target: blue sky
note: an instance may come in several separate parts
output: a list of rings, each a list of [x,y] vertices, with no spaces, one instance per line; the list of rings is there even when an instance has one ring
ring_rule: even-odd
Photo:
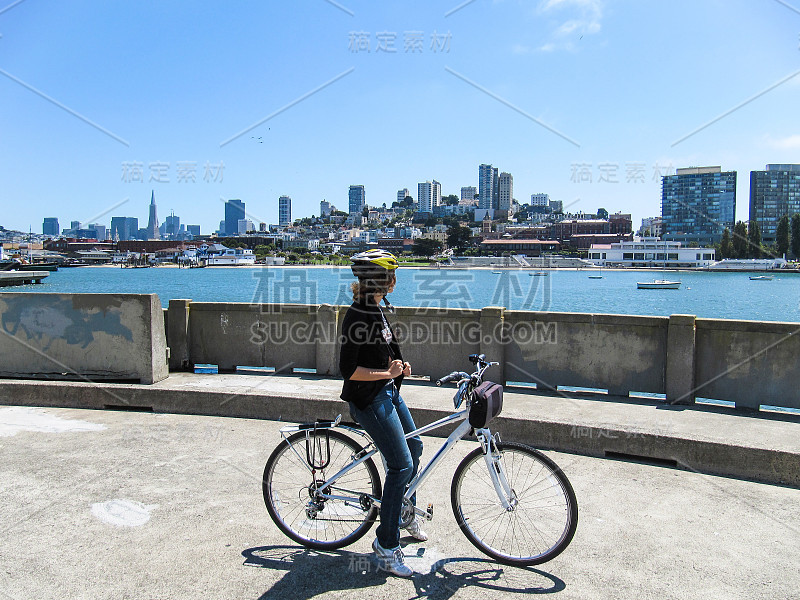
[[[527,202],[532,193],[545,192],[574,211],[594,212],[598,208],[632,213],[637,227],[642,217],[660,214],[660,174],[679,167],[715,165],[738,172],[737,219],[747,219],[750,171],[772,163],[800,163],[800,0],[677,0],[668,3],[638,0],[431,0],[427,2],[297,0],[293,2],[131,2],[10,0],[0,11],[0,223],[7,228],[40,231],[43,217],[109,224],[112,216],[134,216],[146,223],[151,189],[155,191],[161,221],[173,209],[185,224],[200,224],[204,234],[218,228],[225,198],[242,198],[252,220],[277,223],[279,195],[292,196],[294,218],[318,213],[322,198],[344,209],[349,184],[365,184],[368,205],[392,204],[398,190],[432,178],[441,182],[443,194],[459,194],[461,186],[477,184],[478,164],[489,163],[513,174],[516,200]]]

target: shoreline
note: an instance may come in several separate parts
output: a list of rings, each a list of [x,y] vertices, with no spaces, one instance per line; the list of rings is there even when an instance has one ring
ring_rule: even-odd
[[[452,266],[438,267],[414,265],[405,266],[401,263],[400,268],[409,268],[431,270],[464,271],[490,271],[549,272],[569,271],[584,272],[592,274],[602,274],[602,272],[635,272],[658,273],[748,273],[789,274],[800,273],[800,269],[793,268],[787,269],[725,269],[691,268],[631,267],[536,267],[504,266],[486,266],[456,267]],[[311,269],[332,269],[349,268],[349,265],[309,265],[293,264],[275,265],[255,264],[253,265],[218,265],[203,267],[217,270],[222,269],[294,268]],[[108,268],[121,269],[119,264],[101,264],[99,265],[84,265],[77,268]],[[161,264],[157,266],[146,268],[163,269],[189,269],[186,267],[180,267],[176,264]]]

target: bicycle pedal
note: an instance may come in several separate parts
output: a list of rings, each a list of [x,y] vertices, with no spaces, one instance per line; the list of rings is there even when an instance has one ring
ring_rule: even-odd
[[[433,503],[429,503],[425,514],[425,518],[429,521],[433,519]]]

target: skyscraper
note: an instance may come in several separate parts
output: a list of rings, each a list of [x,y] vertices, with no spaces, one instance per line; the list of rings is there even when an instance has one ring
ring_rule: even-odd
[[[164,223],[160,229],[163,234],[165,239],[176,239],[180,231],[180,217],[175,216],[173,211],[172,215],[167,216]]]
[[[489,209],[498,208],[499,199],[498,180],[498,169],[494,168],[489,164],[481,164],[479,167],[479,185],[478,187],[479,201],[478,207],[482,209]]]
[[[733,231],[735,215],[736,195],[736,171],[722,172],[720,166],[678,169],[675,175],[662,177],[662,239],[670,241],[680,241],[685,243],[712,244],[720,242],[725,227]]]
[[[511,174],[506,172],[504,172],[499,175],[498,182],[498,202],[497,207],[499,210],[510,211],[513,199],[513,178]]]
[[[111,222],[111,239],[115,241],[124,241],[136,239],[139,230],[138,223],[138,218],[132,217],[112,217]]]
[[[43,235],[48,235],[56,237],[58,236],[60,231],[58,218],[51,217],[49,218],[44,218],[43,225]]]
[[[284,227],[288,226],[292,224],[291,205],[291,198],[285,195],[279,197],[279,226]]]
[[[410,196],[410,191],[406,188],[397,191],[397,202],[401,204],[405,201],[405,197]]]
[[[362,185],[351,185],[349,188],[349,212],[350,214],[362,212],[366,205],[365,198],[365,187]]]
[[[474,186],[466,186],[461,188],[461,193],[460,204],[470,206],[475,204],[475,198],[478,194],[478,189]]]
[[[757,222],[764,243],[775,244],[778,221],[785,215],[791,216],[796,213],[800,213],[800,164],[768,164],[765,171],[750,171],[750,188],[749,219]]]
[[[418,196],[417,200],[419,207],[418,212],[423,213],[433,213],[433,208],[441,204],[441,184],[435,180],[418,183]]]
[[[238,199],[231,199],[225,202],[225,226],[223,234],[231,236],[238,234],[238,221],[245,218],[245,203]]]
[[[151,191],[151,202],[149,208],[149,217],[147,229],[147,238],[155,240],[160,237],[156,206],[154,198],[154,191]]]

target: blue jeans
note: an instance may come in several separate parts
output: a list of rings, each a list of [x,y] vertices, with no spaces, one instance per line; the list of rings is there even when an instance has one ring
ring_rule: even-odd
[[[389,382],[378,394],[370,405],[361,410],[350,402],[350,413],[353,419],[360,424],[371,437],[386,462],[386,473],[380,511],[380,523],[376,532],[378,541],[384,549],[398,548],[400,536],[399,526],[402,500],[407,485],[416,474],[423,445],[419,435],[405,440],[405,434],[416,429],[413,418],[393,382]]]

